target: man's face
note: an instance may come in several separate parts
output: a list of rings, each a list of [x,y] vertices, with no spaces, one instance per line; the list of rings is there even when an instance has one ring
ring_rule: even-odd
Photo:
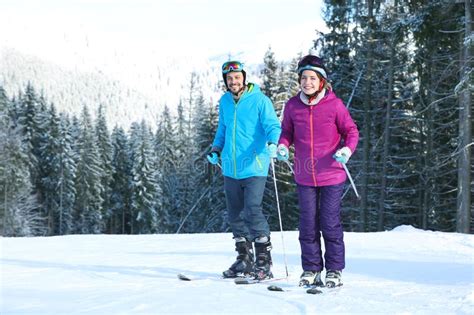
[[[243,88],[244,84],[244,78],[242,72],[228,72],[226,76],[227,85],[229,89],[233,94],[237,93]]]

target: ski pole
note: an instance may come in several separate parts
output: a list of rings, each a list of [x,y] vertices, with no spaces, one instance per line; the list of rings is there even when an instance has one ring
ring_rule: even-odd
[[[348,177],[352,187],[358,199],[360,200],[361,198],[359,195],[355,185],[348,169],[346,165],[344,164],[346,163],[341,163]]]
[[[290,170],[293,175],[294,173],[294,171],[292,166],[290,162],[289,161],[285,161]]]
[[[289,276],[287,262],[285,246],[283,232],[281,214],[279,202],[279,199],[277,185],[275,170],[274,162],[274,158],[271,157],[271,162],[273,178],[275,189],[276,198],[279,220],[281,235],[283,251],[285,265],[286,275],[287,280]]]

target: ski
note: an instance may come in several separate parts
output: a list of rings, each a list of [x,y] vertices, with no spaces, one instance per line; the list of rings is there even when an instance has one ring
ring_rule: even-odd
[[[185,275],[181,273],[180,272],[177,276],[179,280],[186,281],[191,281],[192,279]]]
[[[252,278],[250,278],[239,277],[234,279],[234,283],[238,285],[254,284],[260,282],[256,279]]]
[[[177,278],[182,281],[191,281],[204,280],[221,281],[225,281],[229,279],[221,276],[222,277],[214,276],[216,277],[211,276],[207,277],[205,276],[191,277],[186,275],[182,273],[178,273],[180,274],[177,274]]]
[[[342,287],[342,283],[339,285],[334,286],[326,284],[327,285],[321,286],[314,286],[314,285],[307,290],[306,293],[311,294],[320,294],[324,292],[326,293],[324,294],[328,294],[337,292]]]
[[[261,279],[261,280],[253,278],[247,277],[238,277],[234,279],[234,283],[238,285],[247,285],[252,284],[265,283],[275,281],[285,280],[287,278],[277,278]]]
[[[308,289],[307,288],[306,293],[311,294],[321,294],[324,292],[320,290],[316,287],[313,287]]]
[[[277,291],[282,292],[287,291],[289,290],[286,290],[279,286],[275,285],[271,285],[267,287],[268,290],[273,291]]]
[[[294,291],[291,289],[285,289],[282,287],[275,285],[271,285],[266,288],[270,291],[283,292],[287,292]],[[306,293],[311,294],[322,294],[323,292],[316,286],[312,286],[308,287],[303,287],[306,288]],[[299,288],[301,288],[300,286]]]

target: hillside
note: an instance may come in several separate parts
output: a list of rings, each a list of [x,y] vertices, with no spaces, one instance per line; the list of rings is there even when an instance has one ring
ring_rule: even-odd
[[[181,99],[184,103],[189,95],[189,87],[192,71],[198,74],[195,93],[201,91],[206,100],[215,104],[219,95],[221,79],[217,62],[210,62],[206,60],[182,60],[178,62],[171,60],[166,60],[160,63],[150,64],[145,68],[136,64],[121,64],[121,59],[117,57],[114,68],[88,69],[79,64],[73,68],[58,65],[31,55],[26,55],[12,49],[2,48],[0,52],[0,85],[4,86],[9,96],[13,96],[25,88],[27,82],[31,82],[37,91],[42,91],[48,101],[53,102],[60,111],[77,114],[81,112],[83,106],[87,106],[93,115],[100,104],[105,105],[107,118],[113,125],[117,124],[125,128],[129,127],[132,122],[144,120],[153,126],[162,111],[164,105],[168,105],[173,111]]]

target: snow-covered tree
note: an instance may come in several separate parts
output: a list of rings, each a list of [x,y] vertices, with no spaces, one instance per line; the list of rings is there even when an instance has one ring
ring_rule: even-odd
[[[60,235],[74,233],[74,223],[73,219],[74,207],[76,196],[75,182],[76,168],[75,151],[72,149],[73,145],[73,138],[71,134],[71,124],[69,119],[65,114],[60,114],[59,136],[60,140],[59,153],[60,167],[59,178],[60,178],[58,191],[59,199],[59,206],[58,210],[59,216],[59,227],[58,232]]]
[[[155,233],[158,228],[157,224],[158,220],[157,213],[157,200],[159,187],[156,182],[156,169],[155,156],[153,151],[152,134],[145,122],[143,120],[141,124],[136,123],[132,124],[130,136],[131,176],[131,201],[130,208],[133,216],[131,233],[138,234]]]
[[[130,210],[131,194],[130,190],[131,184],[131,171],[128,138],[123,128],[115,127],[111,135],[113,151],[112,158],[112,181],[110,187],[111,191],[110,206],[111,211],[110,226],[110,232],[121,234],[130,233],[131,215]]]
[[[161,116],[157,123],[157,128],[154,140],[154,147],[156,159],[157,175],[156,181],[162,192],[158,209],[158,226],[160,233],[164,233],[175,232],[178,225],[176,215],[179,202],[178,184],[178,174],[177,151],[176,146],[177,138],[177,134],[169,108],[165,106]]]
[[[30,167],[29,158],[26,145],[22,140],[22,133],[18,126],[15,128],[10,117],[9,110],[10,103],[5,93],[4,89],[0,86],[0,159],[3,163],[0,163],[0,221],[1,231],[3,236],[25,236],[42,235],[44,232],[44,226],[40,214],[36,210],[38,206],[36,197],[32,192],[31,178],[29,171]]]
[[[261,71],[262,86],[261,89],[263,93],[267,96],[274,102],[276,101],[277,95],[279,92],[279,86],[278,82],[280,77],[280,68],[278,63],[275,58],[275,55],[270,46],[264,56],[264,60],[263,68]]]
[[[111,142],[110,135],[107,125],[104,106],[100,105],[98,110],[95,128],[96,136],[98,141],[97,146],[100,158],[100,162],[102,171],[101,184],[103,188],[101,196],[103,202],[102,206],[103,212],[103,220],[107,222],[106,230],[110,232],[110,219],[112,215],[112,212],[110,204],[110,200],[112,192],[110,187],[112,179],[113,167],[112,162],[112,150],[113,150]]]
[[[81,119],[81,129],[77,144],[78,156],[75,185],[76,189],[76,196],[74,208],[74,218],[76,225],[75,229],[77,233],[89,233],[93,234],[102,232],[104,227],[102,217],[102,208],[103,200],[101,196],[104,189],[101,181],[103,174],[99,152],[97,145],[97,138],[93,128],[92,120],[88,111],[87,107],[84,106]]]
[[[39,98],[33,86],[29,82],[25,91],[19,98],[19,114],[18,123],[21,127],[23,141],[26,146],[26,152],[28,156],[29,170],[32,184],[36,186],[38,175],[38,162],[36,153],[39,151],[39,144],[40,134],[37,132],[40,128],[40,123],[38,118],[39,106]]]

